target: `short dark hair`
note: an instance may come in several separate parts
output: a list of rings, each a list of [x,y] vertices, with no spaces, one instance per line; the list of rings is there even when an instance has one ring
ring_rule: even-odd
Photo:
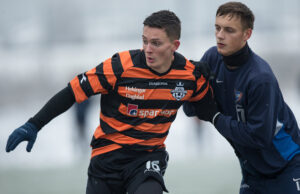
[[[174,12],[167,10],[160,10],[162,11],[155,12],[153,13],[144,20],[143,24],[146,26],[163,29],[165,30],[168,37],[172,40],[180,39],[181,31],[181,22]]]
[[[226,3],[221,5],[218,9],[216,13],[216,16],[230,15],[228,16],[232,17],[236,17],[234,16],[241,18],[241,22],[243,26],[244,29],[250,28],[253,29],[254,27],[254,22],[255,18],[254,15],[250,9],[244,4],[240,2],[228,2]]]

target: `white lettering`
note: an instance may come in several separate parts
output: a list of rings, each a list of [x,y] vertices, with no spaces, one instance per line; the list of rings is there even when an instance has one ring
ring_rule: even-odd
[[[296,184],[297,190],[298,191],[300,191],[300,186],[299,182],[300,178],[295,179],[294,177],[293,180]]]
[[[238,121],[240,121],[244,123],[246,123],[246,120],[244,108],[240,105],[238,104],[236,104],[236,109],[237,117]]]
[[[166,82],[149,82],[150,87],[152,85],[156,86],[163,85],[167,86],[169,84]]]
[[[153,117],[162,116],[169,117],[177,112],[175,111],[177,110],[165,110],[159,111],[161,110],[145,109],[140,109],[138,115],[143,118],[148,117]]]
[[[146,89],[143,89],[134,87],[130,87],[126,86],[126,90],[128,91],[137,92],[139,94],[146,92]]]
[[[135,94],[131,95],[132,94],[126,94],[126,97],[132,99],[133,100],[138,99],[143,100],[144,99],[144,95],[139,95]]]

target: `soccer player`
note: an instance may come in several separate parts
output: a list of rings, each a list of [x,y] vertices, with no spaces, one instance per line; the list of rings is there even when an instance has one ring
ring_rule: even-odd
[[[86,100],[92,95],[101,94],[101,103],[100,124],[95,131],[91,143],[92,150],[90,164],[88,170],[87,194],[126,194],[160,194],[167,190],[164,181],[163,176],[167,167],[168,157],[164,142],[169,132],[170,127],[176,116],[178,108],[186,101],[199,101],[209,93],[209,83],[201,72],[201,64],[191,62],[176,51],[180,44],[181,23],[178,17],[171,11],[162,10],[152,14],[144,20],[144,24],[142,37],[143,43],[143,49],[125,51],[117,53],[94,68],[77,76],[62,90],[52,97],[38,113],[22,126],[16,129],[9,137],[6,148],[7,152],[12,151],[21,141],[28,141],[27,151],[31,150],[40,129],[52,119],[70,108],[75,102],[80,103]]]
[[[201,119],[212,122],[221,135],[227,139],[234,149],[239,160],[243,177],[240,188],[240,194],[300,194],[300,137],[298,125],[292,112],[284,100],[277,81],[268,63],[251,50],[246,41],[251,37],[254,23],[254,16],[251,10],[245,5],[239,2],[229,2],[220,6],[216,12],[215,27],[215,34],[217,45],[209,49],[204,55],[201,60],[207,62],[214,76],[211,83],[215,96],[215,101],[207,100],[206,105],[211,107],[213,117],[206,117],[200,106],[205,101],[200,101],[198,104],[188,103],[184,105],[184,110],[186,114],[190,116],[197,115]]]

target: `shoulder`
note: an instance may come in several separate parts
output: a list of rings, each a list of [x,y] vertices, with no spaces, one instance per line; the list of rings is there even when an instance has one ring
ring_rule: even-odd
[[[218,47],[214,46],[210,48],[206,51],[201,59],[202,62],[205,62],[209,64],[211,66],[209,67],[217,66],[215,65],[219,63],[222,62],[222,56],[218,53],[217,48]]]
[[[192,72],[195,68],[195,64],[191,61],[190,61],[181,54],[177,52],[175,52],[174,55],[174,60],[172,65],[172,69],[175,70],[186,70]]]
[[[174,55],[174,62],[175,68],[184,67],[188,61],[183,55],[177,52],[175,52]]]
[[[210,48],[204,53],[203,58],[207,59],[208,60],[212,60],[218,58],[219,58],[222,56],[218,53],[217,48],[218,47],[214,46]]]
[[[129,50],[123,51],[116,53],[111,57],[111,61],[113,66],[113,68],[116,73],[125,71],[129,68],[133,66],[134,66],[135,63],[139,63],[142,57],[142,50],[138,49],[134,50]]]
[[[250,67],[249,76],[250,80],[252,84],[257,85],[265,84],[267,83],[272,85],[275,84],[277,85],[277,80],[270,66],[267,61],[266,61],[262,58],[253,52],[251,50],[251,55],[249,61],[249,69]]]
[[[136,58],[140,58],[141,57],[143,52],[141,51],[143,50],[137,49],[135,50],[128,50],[119,52],[114,54],[111,58],[111,59],[119,62],[120,63],[128,63],[132,62],[132,60]]]
[[[180,70],[177,72],[181,72],[181,75],[185,75],[192,76],[195,78],[193,79],[198,79],[201,75],[201,64],[203,64],[202,62],[198,61],[189,60],[179,53],[175,52],[174,55],[174,61],[172,67],[173,70]]]

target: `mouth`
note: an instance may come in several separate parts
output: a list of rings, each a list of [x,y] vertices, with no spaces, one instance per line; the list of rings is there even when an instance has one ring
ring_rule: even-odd
[[[218,48],[222,48],[225,47],[225,44],[221,43],[217,43]]]
[[[146,57],[148,63],[154,63],[154,58],[150,57]]]

